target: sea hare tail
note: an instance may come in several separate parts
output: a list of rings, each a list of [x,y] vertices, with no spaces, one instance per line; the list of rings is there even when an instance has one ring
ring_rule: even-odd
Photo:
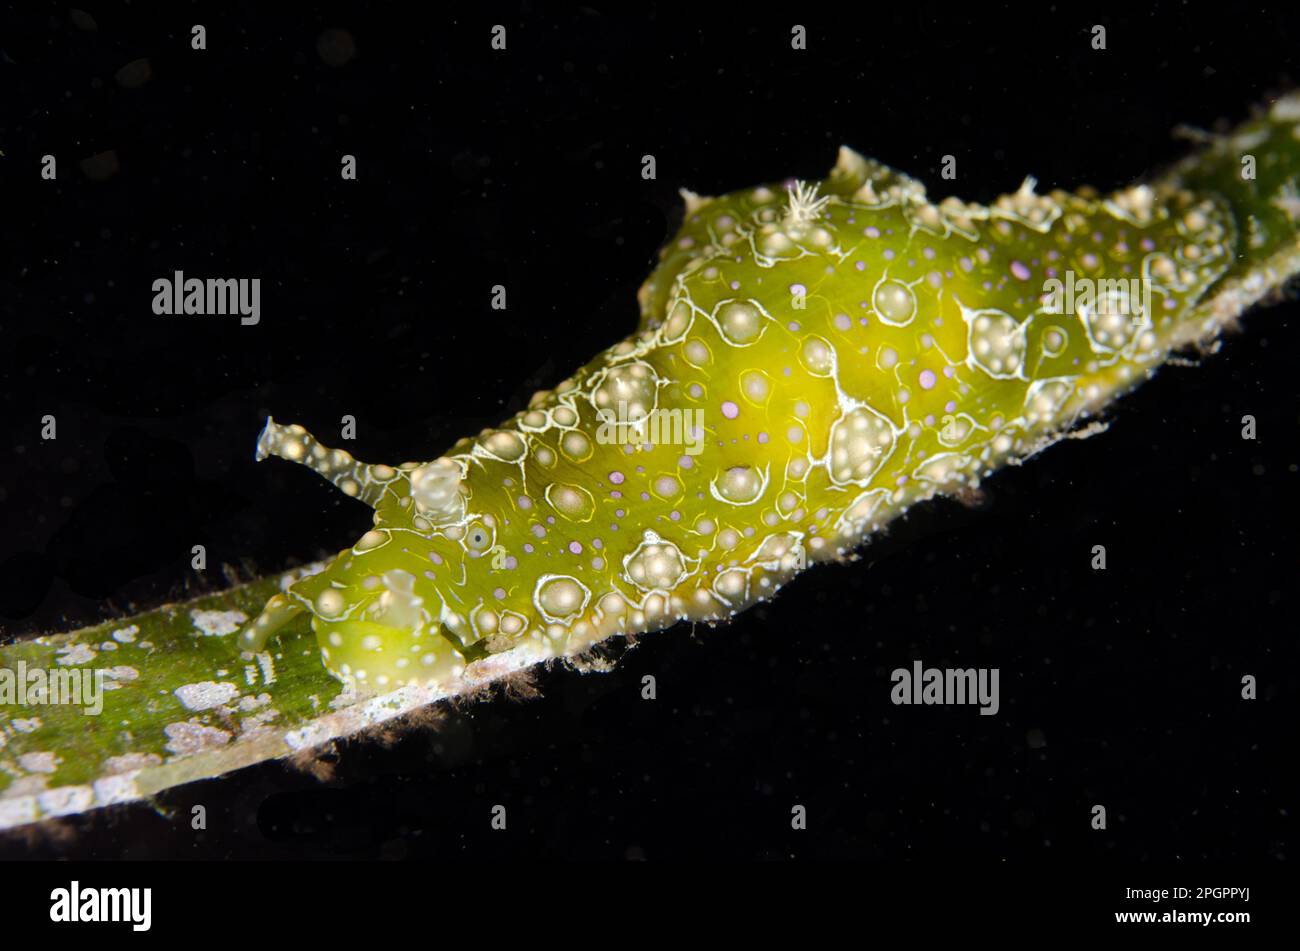
[[[239,634],[239,649],[256,653],[262,651],[271,637],[290,620],[305,609],[301,606],[296,604],[281,594],[270,598],[258,617]]]

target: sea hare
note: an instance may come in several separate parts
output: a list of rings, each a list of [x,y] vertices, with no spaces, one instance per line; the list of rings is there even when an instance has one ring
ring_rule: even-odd
[[[539,656],[571,656],[611,635],[665,628],[679,619],[720,621],[767,597],[812,563],[844,559],[917,502],[973,489],[1004,465],[1024,460],[1096,418],[1118,396],[1150,378],[1178,347],[1211,347],[1225,326],[1296,272],[1300,97],[1281,99],[1229,135],[1207,136],[1196,153],[1159,177],[1105,196],[1085,188],[1039,194],[1032,179],[987,207],[949,198],[933,204],[919,182],[844,147],[827,179],[764,185],[709,199],[685,191],[685,221],[639,293],[641,326],[498,427],[464,439],[428,462],[370,465],[322,445],[301,427],[267,421],[257,451],[307,465],[374,509],[374,526],[326,567],[274,597],[240,636],[243,648],[259,651],[288,617],[309,611],[327,670],[363,693],[414,683],[452,687],[473,661],[526,644]]]

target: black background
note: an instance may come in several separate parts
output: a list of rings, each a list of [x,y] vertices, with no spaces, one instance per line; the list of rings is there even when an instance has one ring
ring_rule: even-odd
[[[98,29],[79,27],[64,5],[10,7],[0,42],[0,628],[7,637],[69,628],[225,585],[221,563],[243,578],[335,552],[369,527],[369,510],[297,466],[252,460],[265,415],[330,434],[344,413],[358,418],[357,457],[390,463],[434,457],[458,437],[496,422],[635,327],[635,291],[681,214],[678,186],[708,194],[829,169],[842,142],[922,178],[933,195],[987,201],[1032,174],[1047,188],[1121,185],[1183,154],[1170,129],[1234,120],[1296,80],[1294,13],[1190,6],[925,9],[921,4],[623,14],[619,3],[566,12],[467,5],[465,12],[333,6],[291,13],[269,4],[86,6]],[[918,509],[853,565],[817,568],[729,625],[647,636],[609,675],[545,672],[538,700],[494,700],[386,740],[348,743],[328,756],[326,781],[276,763],[172,792],[150,807],[117,810],[0,843],[5,856],[164,857],[431,857],[1022,859],[1086,865],[1119,860],[1285,860],[1295,819],[1296,615],[1299,308],[1291,301],[1255,314],[1199,369],[1169,368],[1113,412],[1108,434],[1062,445],[991,480],[980,508],[940,502]],[[888,672],[912,663],[1000,668],[1002,711],[892,706]],[[153,315],[151,282],[179,268],[194,276],[261,277],[262,322]],[[118,169],[96,181],[79,164],[111,149]],[[123,85],[117,71],[147,57],[148,82]],[[509,807],[508,832],[489,830],[492,804]],[[190,830],[190,804],[208,806],[208,831]],[[190,571],[190,546],[205,544],[211,569]],[[342,154],[358,156],[359,181],[339,179]],[[509,310],[489,309],[491,285],[508,286]],[[1240,700],[1242,675],[1259,677],[1260,700]],[[38,178],[44,153],[58,156],[58,182]],[[508,27],[508,51],[489,49],[492,24]],[[939,180],[942,155],[958,157],[957,182]],[[207,26],[208,50],[190,49],[190,24]],[[790,49],[792,23],[808,27],[808,50]],[[58,440],[38,439],[44,414],[58,417]],[[1089,569],[1094,544],[1107,546],[1109,570]],[[792,805],[807,806],[808,830],[790,830]],[[1095,803],[1108,807],[1109,829],[1089,829]],[[1107,25],[1108,50],[1091,49],[1092,24]],[[657,677],[658,700],[639,699],[644,674]],[[1258,440],[1240,438],[1244,413],[1258,419]],[[657,181],[640,178],[645,153],[657,157]]]

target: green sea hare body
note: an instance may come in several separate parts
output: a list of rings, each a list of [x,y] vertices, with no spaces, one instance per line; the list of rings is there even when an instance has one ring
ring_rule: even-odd
[[[469,665],[524,645],[534,657],[571,656],[612,635],[662,629],[681,619],[720,621],[768,597],[810,563],[843,559],[918,502],[971,489],[1003,466],[1025,459],[1086,422],[1124,392],[1146,380],[1181,346],[1211,344],[1226,325],[1296,272],[1300,99],[1289,96],[1155,180],[1103,196],[1090,191],[1038,193],[1032,180],[985,208],[950,198],[932,204],[919,182],[845,149],[824,181],[763,186],[708,199],[685,192],[686,219],[640,292],[641,326],[497,428],[463,439],[433,461],[374,466],[322,446],[302,428],[268,421],[257,451],[306,464],[375,509],[373,528],[322,570],[273,597],[240,637],[243,649],[260,651],[284,620],[307,610],[328,671],[363,693],[422,683],[453,689]]]

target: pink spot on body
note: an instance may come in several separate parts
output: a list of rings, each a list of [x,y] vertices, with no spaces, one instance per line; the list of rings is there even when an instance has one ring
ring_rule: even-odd
[[[580,542],[576,540],[574,540],[569,543],[568,548],[571,553],[575,555],[578,555],[582,553],[583,548]]]
[[[1012,260],[1010,267],[1011,273],[1018,279],[1023,281],[1029,279],[1031,275],[1030,269],[1023,263],[1018,260]]]
[[[923,390],[928,390],[933,388],[937,381],[936,373],[929,369],[923,369],[919,375],[919,384]]]
[[[625,476],[619,471],[613,471],[609,473],[609,479],[611,483],[616,485],[624,483]]]
[[[721,403],[721,410],[724,416],[729,419],[735,419],[739,414],[739,408],[735,402],[728,400]]]

